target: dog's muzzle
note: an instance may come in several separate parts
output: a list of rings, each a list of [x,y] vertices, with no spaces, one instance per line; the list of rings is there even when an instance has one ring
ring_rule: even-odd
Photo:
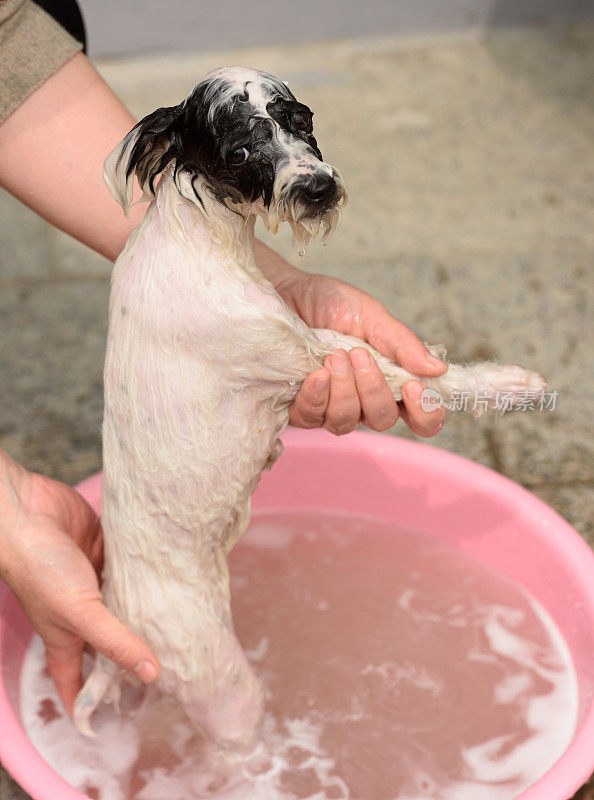
[[[337,170],[323,162],[318,162],[319,166],[315,169],[303,167],[289,176],[284,174],[278,197],[278,206],[281,218],[297,221],[305,219],[319,219],[343,203],[346,199],[346,193],[343,181]]]
[[[288,193],[291,201],[302,208],[306,217],[315,217],[324,214],[331,208],[337,205],[341,198],[342,192],[333,174],[319,172],[303,178],[293,184]]]

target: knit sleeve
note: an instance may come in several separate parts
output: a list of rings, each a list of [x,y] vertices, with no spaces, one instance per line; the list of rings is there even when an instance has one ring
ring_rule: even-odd
[[[82,49],[82,45],[62,28],[57,22],[31,0],[0,0],[0,123],[13,111],[38,87],[74,55]]]

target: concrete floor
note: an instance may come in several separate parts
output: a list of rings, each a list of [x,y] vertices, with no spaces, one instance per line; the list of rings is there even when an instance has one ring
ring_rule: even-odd
[[[243,63],[265,69],[287,79],[297,96],[316,110],[316,135],[326,159],[342,169],[352,199],[328,248],[314,246],[303,268],[339,276],[368,290],[428,341],[445,341],[454,360],[490,357],[542,371],[559,394],[556,411],[518,412],[502,418],[478,420],[453,415],[432,443],[481,462],[520,482],[556,509],[594,546],[594,444],[591,437],[593,356],[591,348],[594,288],[591,270],[594,235],[592,216],[594,153],[591,74],[594,63],[594,27],[581,25],[495,33],[486,36],[354,40],[202,54],[193,53],[103,62],[99,67],[108,81],[137,115],[177,102],[206,70],[223,63]],[[100,467],[101,378],[110,264],[54,230],[5,195],[0,198],[0,445],[28,467],[72,483]],[[26,796],[0,771],[0,800],[20,800]],[[287,238],[275,238],[273,245],[294,260]],[[584,788],[579,800],[594,800],[594,787]],[[402,425],[391,433],[414,438]]]

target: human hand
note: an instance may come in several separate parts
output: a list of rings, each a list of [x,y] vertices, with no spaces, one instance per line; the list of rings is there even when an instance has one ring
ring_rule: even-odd
[[[306,378],[290,409],[290,424],[307,428],[323,426],[337,435],[353,431],[360,422],[372,429],[380,431],[389,428],[401,417],[416,434],[426,437],[433,436],[443,427],[446,411],[442,408],[427,413],[421,407],[420,396],[424,387],[421,381],[412,380],[403,385],[402,403],[396,403],[382,373],[374,360],[364,348],[355,348],[349,352],[340,349],[325,359],[324,367],[313,372]],[[447,365],[430,354],[413,331],[393,317],[380,302],[363,291],[337,279],[293,269],[287,272],[274,286],[284,299],[311,327],[328,328],[363,339],[412,373],[422,376],[437,376],[446,371]]]
[[[99,582],[103,559],[103,540],[99,518],[81,496],[70,487],[41,475],[30,473],[0,450],[0,575],[15,594],[32,625],[45,642],[47,666],[66,710],[71,714],[75,697],[82,686],[81,672],[83,652],[86,643],[148,684],[158,677],[159,665],[154,653],[143,641],[129,631],[102,603]]]

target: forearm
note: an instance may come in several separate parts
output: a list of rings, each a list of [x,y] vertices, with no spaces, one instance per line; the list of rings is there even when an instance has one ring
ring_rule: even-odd
[[[136,122],[131,114],[120,102],[85,56],[78,53],[25,100],[0,127],[0,184],[48,221],[113,261],[117,257],[127,237],[143,213],[143,208],[138,208],[135,222],[126,219],[105,188],[102,177],[104,158]]]

